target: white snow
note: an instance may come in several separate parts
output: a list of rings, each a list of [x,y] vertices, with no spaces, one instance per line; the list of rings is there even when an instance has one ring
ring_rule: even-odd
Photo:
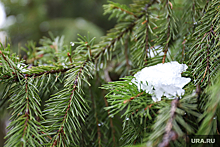
[[[21,63],[19,63],[17,64],[17,68],[19,68],[22,72],[26,72],[29,71],[24,68],[25,64]]]
[[[4,5],[0,2],[0,27],[1,29],[6,19],[6,14],[4,9]]]
[[[141,71],[137,72],[134,76],[135,77],[131,82],[137,85],[139,90],[141,89],[152,95],[152,99],[156,102],[156,101],[160,101],[163,95],[171,99],[175,98],[176,95],[180,96],[184,94],[185,93],[184,89],[182,89],[186,84],[190,82],[191,78],[187,78],[181,77],[181,73],[187,69],[187,65],[183,64],[179,64],[178,62],[174,61],[171,62],[162,64],[158,64],[154,66],[148,67],[143,68]]]
[[[163,56],[164,54],[163,50],[163,46],[159,45],[152,47],[149,49],[148,55],[151,59],[152,58],[156,56]],[[168,48],[167,57],[170,57],[171,51],[170,53],[170,48]]]
[[[6,14],[3,3],[1,1],[0,3],[0,29],[1,29],[5,26],[6,18]],[[5,45],[7,36],[7,33],[4,31],[0,31],[0,44],[1,42],[4,46]]]
[[[76,45],[72,42],[70,42],[71,46],[72,46]]]

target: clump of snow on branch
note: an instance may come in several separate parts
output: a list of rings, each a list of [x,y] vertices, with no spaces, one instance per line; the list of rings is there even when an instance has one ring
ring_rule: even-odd
[[[25,64],[21,63],[18,63],[17,65],[17,69],[18,68],[23,72],[27,72],[29,70],[25,69]]]
[[[188,67],[184,64],[180,64],[176,61],[172,61],[172,62],[162,64],[158,64],[154,66],[148,67],[143,68],[141,71],[137,72],[134,76],[135,77],[131,82],[137,85],[139,90],[141,89],[152,95],[152,99],[156,102],[156,101],[160,101],[163,95],[171,99],[175,98],[176,95],[180,96],[184,94],[185,93],[184,89],[182,89],[186,84],[190,82],[191,78],[187,78],[181,77],[181,73],[185,71]]]

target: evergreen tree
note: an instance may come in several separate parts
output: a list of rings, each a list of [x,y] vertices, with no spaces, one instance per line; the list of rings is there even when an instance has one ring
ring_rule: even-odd
[[[105,35],[100,43],[96,44],[94,38],[79,35],[78,41],[65,45],[63,36],[55,38],[51,33],[49,38],[43,37],[40,41],[41,47],[36,47],[36,43],[29,41],[24,49],[27,53],[27,58],[21,59],[10,51],[10,44],[4,48],[1,44],[0,55],[0,81],[4,86],[4,91],[0,103],[0,108],[8,107],[11,115],[5,147],[26,146],[80,146],[124,146],[128,145],[151,146],[185,146],[190,135],[219,135],[219,118],[220,98],[219,89],[220,85],[219,34],[220,4],[218,0],[207,1],[193,0],[179,1],[163,0],[133,0],[132,4],[128,6],[112,2],[104,6],[105,14],[110,14],[110,18],[117,18],[117,25]],[[188,65],[187,71],[182,73],[183,77],[192,79],[184,88],[186,93],[170,99],[166,96],[162,96],[161,100],[153,100],[154,94],[141,89],[133,81],[133,75],[144,68],[149,68],[158,65],[162,66],[172,61],[176,61]]]

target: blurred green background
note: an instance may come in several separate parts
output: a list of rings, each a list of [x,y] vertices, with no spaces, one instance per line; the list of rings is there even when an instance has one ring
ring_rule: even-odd
[[[99,41],[100,37],[105,34],[106,30],[112,28],[116,22],[114,19],[109,21],[108,16],[104,16],[103,13],[104,11],[102,5],[107,4],[107,0],[0,0],[4,5],[7,16],[6,26],[2,29],[6,31],[9,37],[9,41],[13,46],[13,50],[16,51],[19,47],[24,45],[28,40],[32,40],[36,42],[43,36],[48,36],[48,31],[50,31],[56,36],[65,35],[65,43],[69,43],[71,41],[76,41],[77,37],[77,34],[85,35],[89,32],[92,38],[93,36],[97,37],[97,41]],[[125,4],[128,4],[132,2],[132,0],[112,0],[112,1]]]
[[[111,28],[116,24],[116,20],[113,19],[109,21],[108,16],[104,16],[103,13],[104,11],[102,5],[107,4],[107,0],[0,0],[1,4],[5,6],[4,7],[6,14],[6,19],[4,22],[3,26],[0,26],[0,35],[4,38],[6,33],[7,39],[7,43],[10,43],[14,53],[15,52],[23,54],[25,52],[20,52],[20,48],[25,46],[28,40],[32,40],[37,43],[37,47],[38,45],[39,39],[45,36],[49,37],[48,31],[50,31],[56,36],[65,35],[65,43],[69,45],[71,41],[77,41],[77,34],[87,35],[89,31],[91,37],[97,37],[96,41],[99,41],[101,36],[105,35],[107,30]],[[9,116],[6,110],[8,106],[2,107],[3,100],[0,100],[0,147],[2,147],[4,143],[3,137],[5,136],[6,131],[5,127],[9,124]],[[124,4],[128,4],[132,2],[132,0],[112,0],[112,1]],[[4,85],[0,85],[0,97],[2,97]],[[1,43],[2,42],[3,38],[0,38]],[[0,10],[0,17],[2,13]]]

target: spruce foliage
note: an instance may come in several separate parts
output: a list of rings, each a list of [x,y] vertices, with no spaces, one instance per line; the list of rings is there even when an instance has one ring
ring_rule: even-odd
[[[101,147],[130,145],[137,146],[186,146],[188,135],[219,135],[219,93],[220,81],[219,34],[220,4],[218,0],[205,1],[195,0],[187,0],[183,2],[176,0],[133,0],[132,4],[128,6],[112,2],[104,6],[105,14],[110,14],[109,18],[117,18],[117,24],[102,37],[101,42],[96,43],[94,38],[87,36],[79,36],[78,41],[72,42],[68,45],[64,44],[64,36],[54,37],[50,32],[50,38],[43,37],[40,41],[41,46],[37,47],[33,41],[29,41],[23,49],[27,54],[27,58],[23,59],[10,52],[10,45],[0,47],[0,81],[4,86],[4,91],[0,101],[0,108],[8,107],[11,115],[5,147],[19,146],[97,146]],[[161,101],[153,102],[152,95],[142,90],[138,90],[137,86],[131,82],[135,73],[143,68],[165,62],[176,61],[187,64],[189,68],[181,76],[191,77],[191,82],[184,87],[185,95],[172,100],[163,96]]]

